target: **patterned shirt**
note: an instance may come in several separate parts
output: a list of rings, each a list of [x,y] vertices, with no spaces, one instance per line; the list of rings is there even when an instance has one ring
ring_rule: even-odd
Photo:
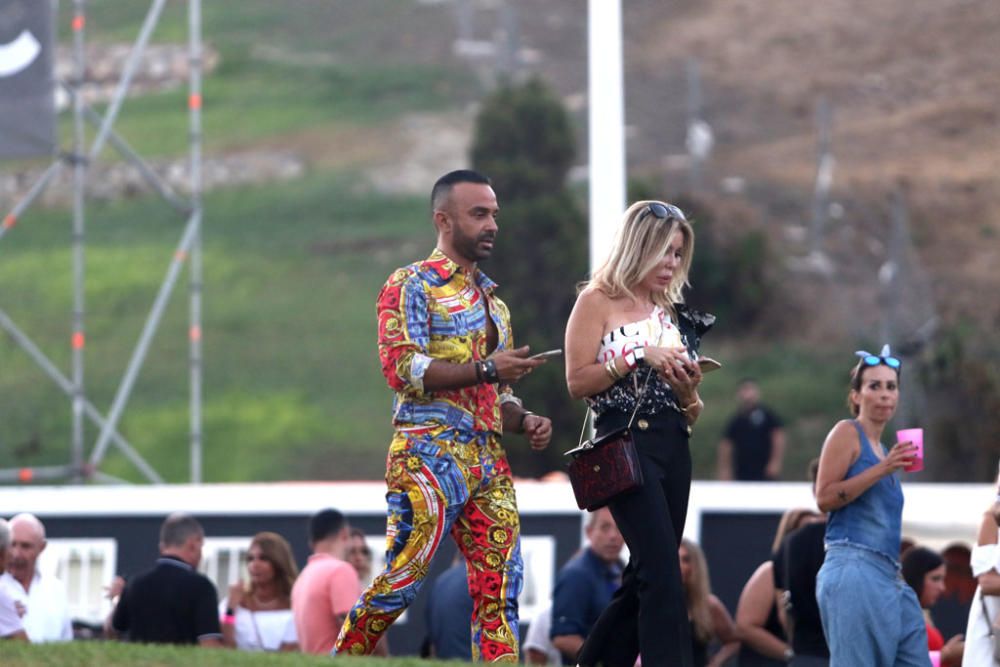
[[[497,350],[510,349],[513,345],[509,314],[505,304],[494,295],[496,284],[477,268],[473,278],[437,248],[427,259],[396,270],[385,283],[377,299],[379,338],[379,354],[383,373],[389,385],[395,391],[393,423],[398,427],[438,424],[466,431],[502,432],[500,405],[502,392],[509,394],[510,389],[486,383],[450,390],[424,391],[423,375],[433,360],[461,363],[486,359],[488,355],[486,316],[491,317],[498,333]]]

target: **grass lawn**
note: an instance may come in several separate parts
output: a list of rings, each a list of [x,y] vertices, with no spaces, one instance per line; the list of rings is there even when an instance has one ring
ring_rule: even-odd
[[[201,667],[260,667],[274,665],[288,667],[309,667],[334,664],[330,658],[292,653],[254,653],[222,649],[217,650],[188,647],[137,645],[98,641],[85,641],[45,645],[32,645],[22,642],[5,641],[0,644],[0,662],[6,667],[126,667],[141,665],[152,667],[187,667],[194,665]],[[335,664],[347,667],[362,667],[366,665],[388,667],[431,667],[462,664],[455,662],[421,660],[413,657],[381,658],[345,658],[337,658]]]

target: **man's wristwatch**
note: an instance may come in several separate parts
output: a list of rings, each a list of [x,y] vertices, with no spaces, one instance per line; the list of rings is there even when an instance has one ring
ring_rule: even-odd
[[[639,361],[643,360],[645,355],[645,351],[644,347],[635,347],[623,356],[629,370],[633,370],[635,368]]]
[[[795,655],[794,650],[790,646],[785,648],[783,658],[786,663],[790,663],[794,659]]]

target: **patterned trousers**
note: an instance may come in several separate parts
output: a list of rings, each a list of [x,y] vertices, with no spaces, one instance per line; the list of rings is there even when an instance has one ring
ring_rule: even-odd
[[[386,566],[347,615],[333,654],[369,655],[384,632],[413,601],[428,572],[429,564],[449,531],[467,562],[469,592],[474,602],[471,623],[473,660],[517,664],[519,655],[518,614],[517,598],[524,580],[519,540],[519,519],[510,469],[498,435],[469,433],[439,426],[398,430],[393,438],[387,460],[388,511]]]

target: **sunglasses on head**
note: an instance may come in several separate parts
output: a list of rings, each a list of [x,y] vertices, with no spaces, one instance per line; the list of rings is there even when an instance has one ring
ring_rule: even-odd
[[[655,202],[647,205],[638,218],[638,222],[641,222],[646,216],[650,214],[659,219],[667,220],[672,219],[686,221],[684,214],[680,209],[672,205]]]
[[[899,370],[901,366],[901,362],[898,358],[891,356],[882,356],[871,354],[862,357],[862,361],[865,366],[872,366],[885,365],[895,370]]]

